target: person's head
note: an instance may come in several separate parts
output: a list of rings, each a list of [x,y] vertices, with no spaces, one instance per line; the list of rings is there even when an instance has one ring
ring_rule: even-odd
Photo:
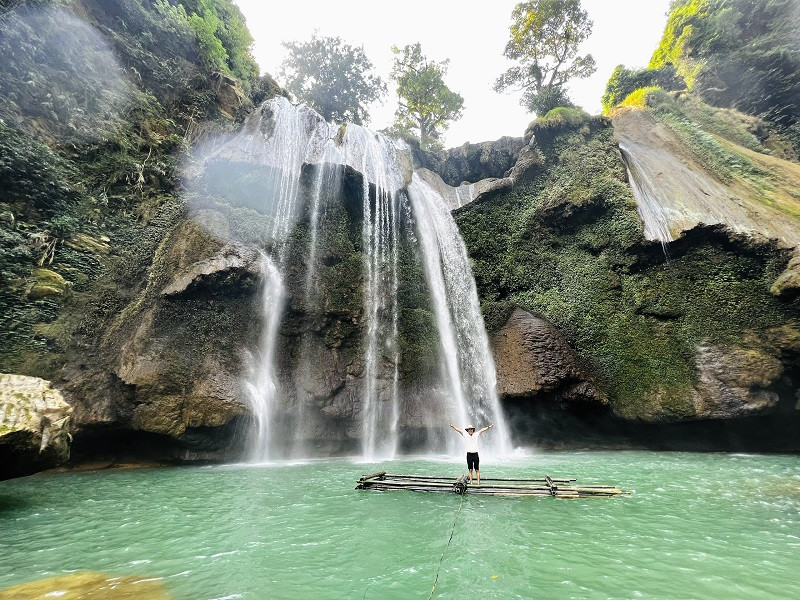
[[[472,435],[475,431],[475,429],[472,425],[465,427],[465,431],[470,435]]]

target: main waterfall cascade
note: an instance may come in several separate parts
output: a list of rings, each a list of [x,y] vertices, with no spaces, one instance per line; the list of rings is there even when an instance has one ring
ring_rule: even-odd
[[[263,204],[248,198],[247,202],[270,220],[262,239],[269,250],[262,256],[261,331],[258,347],[248,354],[244,387],[252,409],[254,425],[250,441],[250,459],[259,461],[276,458],[301,458],[319,453],[308,441],[321,412],[305,381],[320,367],[311,356],[311,333],[303,331],[298,341],[300,365],[288,395],[276,368],[281,326],[287,311],[286,271],[296,248],[291,241],[295,225],[305,226],[307,242],[302,301],[305,309],[326,304],[317,285],[319,265],[318,237],[324,232],[326,211],[341,198],[345,173],[354,181],[360,181],[361,251],[363,255],[361,327],[360,390],[352,412],[351,436],[360,436],[360,455],[367,460],[392,458],[401,451],[403,430],[414,429],[414,451],[455,453],[460,446],[459,436],[448,427],[448,422],[480,427],[494,422],[495,428],[482,439],[484,448],[501,453],[510,451],[509,437],[495,389],[496,376],[467,254],[445,199],[413,172],[408,147],[357,125],[333,126],[305,106],[295,107],[283,97],[267,101],[249,119],[239,134],[213,153],[213,159],[254,165],[265,172],[263,188],[256,192]],[[411,248],[422,266],[439,343],[438,378],[424,392],[424,401],[404,398],[398,324],[402,308],[398,300],[401,246]],[[276,414],[289,396],[294,397],[291,423],[277,423]]]

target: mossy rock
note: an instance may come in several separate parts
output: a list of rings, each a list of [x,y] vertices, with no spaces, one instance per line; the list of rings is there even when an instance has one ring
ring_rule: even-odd
[[[58,297],[65,295],[69,289],[70,283],[59,274],[49,269],[43,268],[36,268],[31,273],[35,280],[28,293],[28,298],[32,300],[37,300],[51,296]]]

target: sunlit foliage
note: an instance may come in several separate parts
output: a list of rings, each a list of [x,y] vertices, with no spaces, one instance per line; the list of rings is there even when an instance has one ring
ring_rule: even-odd
[[[622,65],[618,65],[613,72],[607,84],[602,100],[603,107],[606,112],[610,110],[637,89],[654,86],[667,90],[675,90],[684,89],[686,85],[682,78],[677,75],[674,65],[668,64],[656,69],[646,69],[630,70]]]
[[[461,117],[464,101],[461,95],[450,90],[444,82],[444,77],[447,72],[449,60],[437,62],[428,59],[422,52],[421,45],[417,43],[402,48],[392,47],[395,55],[391,76],[397,83],[399,105],[395,115],[394,131],[399,134],[417,136],[423,149],[438,148],[441,144],[441,135],[447,128],[450,122]]]
[[[787,129],[798,121],[800,92],[800,9],[796,0],[679,0],[673,3],[665,33],[651,60],[650,69],[673,65],[691,90],[716,106],[732,107],[766,119]]]
[[[557,106],[566,106],[570,104],[564,87],[570,79],[589,77],[596,69],[594,59],[590,54],[579,56],[580,45],[591,33],[593,24],[586,11],[581,9],[580,0],[533,0],[517,4],[512,13],[512,24],[510,28],[510,37],[503,55],[519,64],[508,69],[495,83],[495,91],[501,91],[511,88],[523,91],[521,104],[532,112],[542,115]]]

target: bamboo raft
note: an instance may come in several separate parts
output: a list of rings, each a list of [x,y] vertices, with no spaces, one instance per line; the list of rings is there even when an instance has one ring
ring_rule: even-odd
[[[468,494],[517,497],[532,496],[564,498],[609,497],[630,493],[615,486],[601,485],[577,485],[575,478],[551,478],[548,474],[543,478],[524,479],[504,478],[481,478],[481,485],[470,484],[466,474],[457,478],[415,475],[390,474],[383,471],[360,477],[355,490],[368,490],[391,491],[404,490],[422,492]]]

